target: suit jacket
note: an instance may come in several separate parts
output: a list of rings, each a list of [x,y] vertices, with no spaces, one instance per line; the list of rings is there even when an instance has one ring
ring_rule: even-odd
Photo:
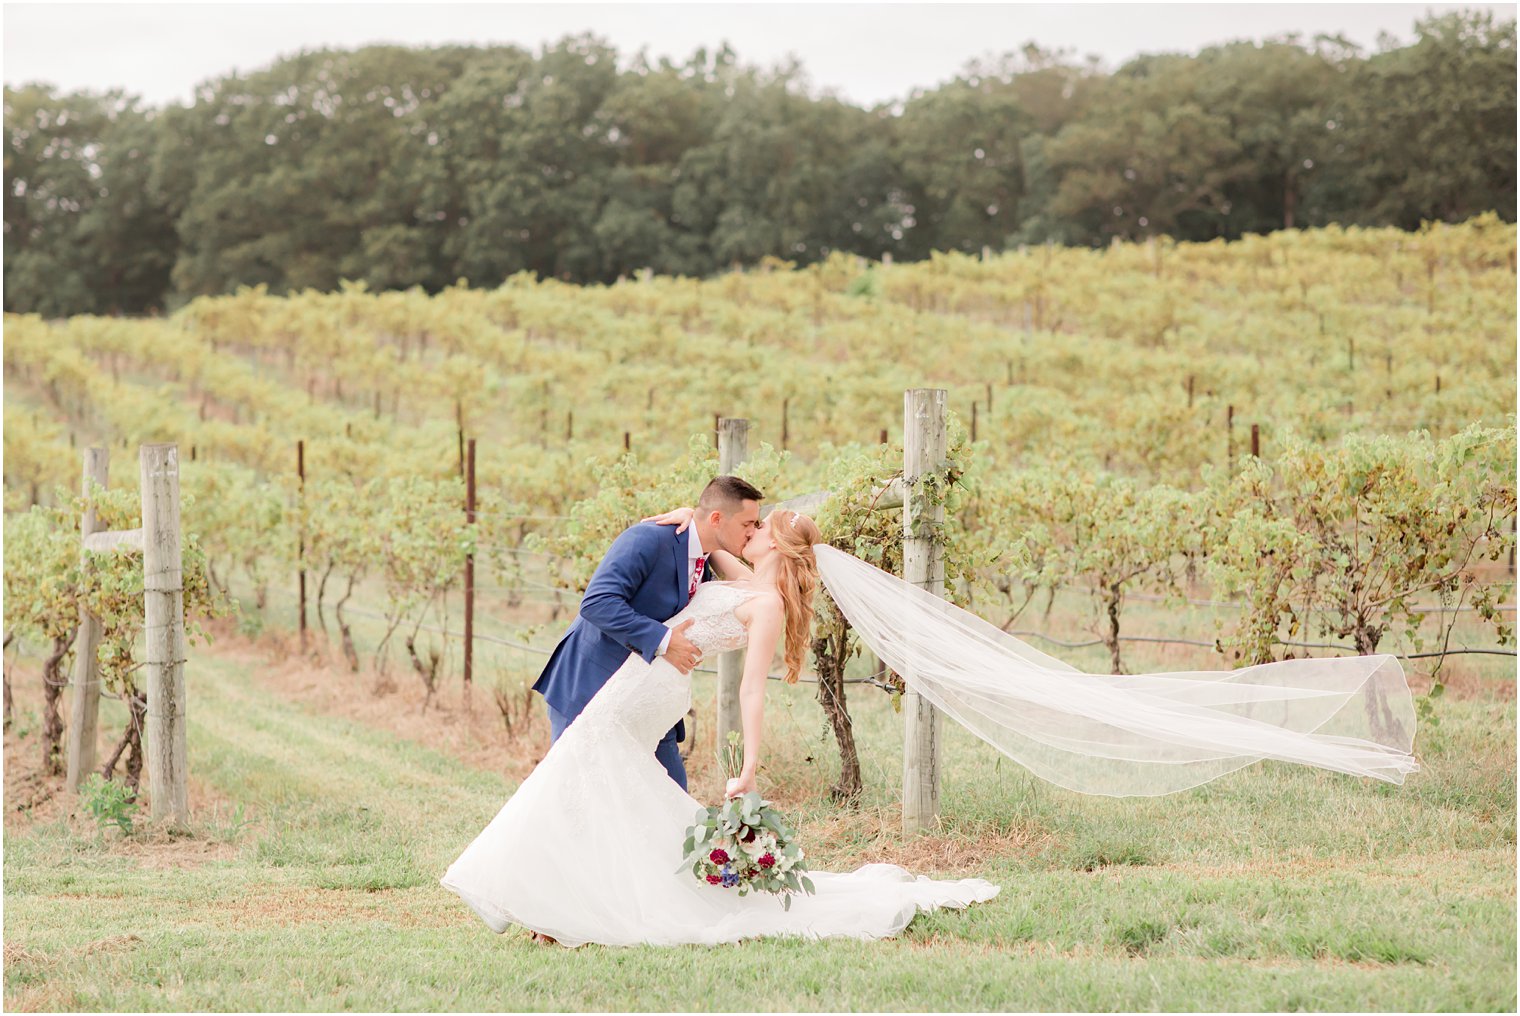
[[[573,719],[633,652],[653,663],[667,630],[663,623],[689,603],[689,531],[677,534],[674,527],[640,522],[618,536],[590,580],[575,620],[560,641],[534,687],[556,711]],[[684,724],[677,722],[676,738],[683,737]],[[712,570],[704,569],[704,580]]]

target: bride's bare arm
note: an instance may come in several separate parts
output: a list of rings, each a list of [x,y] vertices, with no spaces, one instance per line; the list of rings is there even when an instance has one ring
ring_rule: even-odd
[[[708,559],[720,577],[725,580],[744,580],[752,577],[752,570],[737,557],[721,549],[712,551]],[[678,533],[683,531],[692,523],[696,509],[689,507],[681,507],[662,514],[643,518],[643,522],[654,522],[661,525],[676,525]]]
[[[767,593],[751,599],[739,609],[749,615],[746,625],[749,633],[748,645],[739,694],[743,735],[743,765],[737,781],[730,781],[725,794],[726,799],[756,790],[756,775],[761,756],[763,729],[764,698],[770,665],[780,640],[784,624],[782,600],[776,593]]]
[[[724,550],[719,549],[711,552],[709,556],[709,561],[722,579],[727,580],[741,580],[753,578],[753,571],[737,557]]]

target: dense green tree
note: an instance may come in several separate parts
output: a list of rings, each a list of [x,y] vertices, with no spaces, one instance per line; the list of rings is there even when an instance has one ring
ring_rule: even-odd
[[[1196,59],[1195,100],[1200,107],[1227,120],[1227,132],[1238,146],[1238,161],[1222,191],[1220,234],[1234,238],[1246,233],[1298,226],[1299,208],[1306,184],[1323,158],[1325,139],[1323,103],[1339,84],[1340,65],[1333,56],[1342,51],[1338,40],[1319,40],[1312,51],[1289,39],[1260,44],[1240,43],[1206,49]]]
[[[1337,222],[1416,228],[1424,220],[1457,221],[1491,209],[1512,222],[1516,214],[1516,21],[1497,22],[1487,12],[1456,12],[1419,21],[1414,45],[1389,48],[1367,59],[1344,64],[1344,83],[1327,105],[1325,128],[1334,140],[1327,148],[1324,168],[1316,177],[1308,225]]]
[[[343,278],[363,279],[375,287],[421,285],[436,289],[453,280],[443,250],[449,230],[442,228],[453,203],[436,179],[440,172],[434,109],[474,51],[458,48],[424,50],[376,46],[355,52],[325,51],[299,54],[250,77],[227,77],[202,90],[194,106],[176,116],[174,126],[193,146],[192,153],[173,143],[158,166],[160,186],[189,189],[177,221],[183,244],[173,273],[177,290],[186,297],[264,283],[275,293],[310,288],[330,290]]]
[[[1241,144],[1234,136],[1227,116],[1200,103],[1198,95],[1199,62],[1183,56],[1156,56],[1133,60],[1108,80],[1087,116],[1067,125],[1043,146],[1044,165],[1059,178],[1046,210],[1048,219],[1073,221],[1088,240],[1129,239],[1161,233],[1199,238],[1222,235],[1229,204],[1227,190],[1248,172]]]
[[[702,146],[711,137],[725,99],[723,91],[734,63],[733,51],[724,48],[712,54],[699,50],[684,66],[663,59],[653,67],[641,53],[605,101],[605,111],[611,124],[608,134],[618,160],[608,179],[607,195],[592,227],[601,260],[599,274],[604,280],[643,266],[662,274],[703,275],[712,269],[708,235],[697,222],[684,222],[676,208],[676,190],[682,186],[682,165],[688,154]]]
[[[897,126],[895,154],[901,165],[912,221],[901,254],[915,260],[934,250],[978,251],[984,246],[1002,247],[1022,225],[1022,216],[1038,213],[1030,198],[1028,161],[1034,150],[1031,140],[1081,118],[1096,83],[1094,64],[1073,63],[1069,54],[1049,52],[1030,45],[998,59],[970,64],[963,75],[936,90],[916,93],[906,104]]]
[[[565,39],[536,59],[517,49],[487,51],[472,62],[439,106],[440,136],[450,174],[465,206],[453,247],[460,275],[477,285],[496,285],[513,273],[528,270],[543,276],[580,280],[595,277],[601,266],[592,225],[605,198],[608,176],[616,162],[612,125],[603,107],[617,80],[616,53],[589,35]]]
[[[31,85],[18,89],[5,88],[5,309],[61,316],[73,313],[139,313],[158,308],[165,294],[176,242],[168,212],[155,201],[146,185],[155,135],[154,114],[120,92],[56,94],[44,85]]]

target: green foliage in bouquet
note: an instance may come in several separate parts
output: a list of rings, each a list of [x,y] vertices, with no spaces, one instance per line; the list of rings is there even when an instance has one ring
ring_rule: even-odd
[[[681,870],[690,870],[697,879],[715,887],[736,888],[741,897],[754,890],[779,895],[784,908],[789,910],[792,893],[815,891],[803,862],[804,854],[797,842],[797,834],[781,813],[754,791],[697,812],[695,824],[687,829]],[[718,753],[726,773],[737,773],[739,735],[730,732],[728,747]]]

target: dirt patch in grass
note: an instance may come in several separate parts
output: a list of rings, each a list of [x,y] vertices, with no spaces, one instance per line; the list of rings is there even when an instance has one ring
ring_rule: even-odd
[[[82,955],[91,955],[99,953],[118,952],[130,950],[143,940],[135,934],[112,936],[89,943],[79,950]]]
[[[112,852],[133,859],[143,868],[159,870],[181,870],[215,862],[228,861],[236,857],[240,848],[236,843],[216,840],[158,833],[122,838],[113,848]]]
[[[241,895],[217,905],[214,921],[245,927],[289,926],[317,923],[376,921],[407,928],[468,926],[479,921],[468,909],[459,906],[455,898],[415,892],[313,889],[308,886]]]
[[[12,941],[6,941],[3,947],[4,966],[9,967],[19,964],[44,965],[51,963],[53,959],[45,954],[31,951]]]
[[[75,993],[67,987],[54,983],[46,983],[39,985],[28,985],[12,995],[8,994],[6,1001],[6,1010],[14,1012],[58,1012],[81,1011]]]
[[[1516,682],[1512,674],[1504,678],[1496,678],[1482,674],[1478,669],[1462,663],[1463,657],[1448,657],[1439,675],[1445,687],[1445,694],[1457,699],[1496,699],[1500,701],[1513,701],[1516,697]],[[1428,694],[1435,681],[1428,672],[1413,669],[1411,663],[1428,663],[1433,661],[1411,661],[1405,666],[1410,689],[1417,695]]]
[[[339,717],[388,732],[451,757],[471,767],[499,773],[514,782],[522,781],[547,752],[550,742],[546,715],[536,696],[526,710],[517,702],[510,737],[490,688],[476,687],[467,700],[457,679],[436,691],[424,712],[425,689],[417,676],[403,666],[395,666],[384,680],[366,667],[356,674],[320,636],[312,632],[309,651],[301,653],[298,635],[269,632],[253,641],[226,627],[215,631],[214,654],[243,665],[260,686],[286,700],[296,702],[320,714]]]
[[[1020,827],[982,832],[951,832],[929,831],[904,841],[897,812],[859,812],[826,816],[804,822],[800,831],[805,841],[811,845],[812,861],[817,868],[834,871],[850,870],[867,863],[892,863],[918,874],[924,873],[969,876],[984,875],[989,857],[1034,856],[1047,846],[1048,837],[1045,833]]]

